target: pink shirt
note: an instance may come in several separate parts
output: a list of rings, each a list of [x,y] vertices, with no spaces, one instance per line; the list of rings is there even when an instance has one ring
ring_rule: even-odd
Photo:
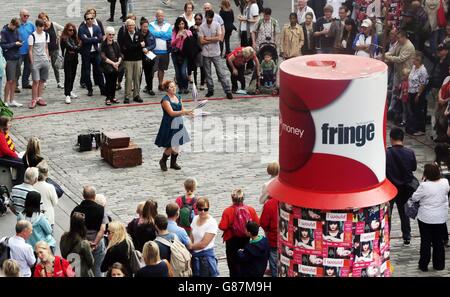
[[[184,37],[178,36],[178,39],[177,36],[177,32],[174,31],[176,30],[173,30],[172,35],[172,39],[171,43],[172,47],[176,47],[180,49],[181,50],[183,49],[183,45],[186,38]],[[192,36],[192,32],[189,30],[184,31],[186,32],[187,37],[188,37]]]

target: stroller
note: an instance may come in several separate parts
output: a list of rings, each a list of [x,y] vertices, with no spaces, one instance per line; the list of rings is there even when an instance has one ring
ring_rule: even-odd
[[[279,91],[276,79],[277,75],[278,61],[278,54],[276,44],[272,43],[261,43],[257,55],[260,64],[264,59],[265,54],[268,53],[271,55],[272,59],[275,63],[276,67],[274,72],[262,73],[261,79],[259,78],[260,74],[255,72],[254,72],[247,91],[248,94],[266,94],[277,95]]]

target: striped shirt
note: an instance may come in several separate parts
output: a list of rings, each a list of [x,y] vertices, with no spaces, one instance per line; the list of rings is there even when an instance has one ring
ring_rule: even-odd
[[[11,138],[7,132],[5,135],[6,142],[8,146],[11,150],[13,152],[15,152],[15,147],[13,142]]]
[[[14,186],[12,189],[11,196],[11,201],[13,204],[15,209],[18,214],[23,212],[25,204],[26,197],[28,193],[32,191],[36,191],[37,192],[35,188],[31,185],[30,184],[22,183],[22,184]]]

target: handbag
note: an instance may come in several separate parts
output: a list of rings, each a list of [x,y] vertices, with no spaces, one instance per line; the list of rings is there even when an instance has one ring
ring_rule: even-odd
[[[418,202],[413,202],[410,197],[404,205],[404,209],[406,216],[407,216],[412,219],[415,219],[417,216],[420,205],[420,203]]]
[[[129,252],[129,256],[131,272],[134,274],[136,274],[141,268],[145,266],[141,252],[140,252],[134,248],[134,246],[129,242],[128,241]]]
[[[64,58],[61,53],[62,52],[58,52],[58,55],[55,62],[55,66],[59,69],[64,69]]]
[[[440,0],[439,9],[438,7],[437,14],[437,23],[438,27],[442,27],[440,28],[446,27],[447,23],[447,20],[445,15],[445,11],[444,9],[442,0]]]
[[[54,186],[55,189],[57,194],[58,198],[61,198],[63,196],[64,192],[64,190],[53,180],[49,177],[46,180],[46,182]]]

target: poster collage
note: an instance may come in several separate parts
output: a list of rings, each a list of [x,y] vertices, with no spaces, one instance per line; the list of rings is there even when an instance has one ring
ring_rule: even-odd
[[[278,272],[280,277],[387,277],[391,275],[389,224],[389,203],[379,205],[367,208],[342,211],[331,211],[327,212],[313,209],[302,208],[283,203],[279,203],[279,250]]]

